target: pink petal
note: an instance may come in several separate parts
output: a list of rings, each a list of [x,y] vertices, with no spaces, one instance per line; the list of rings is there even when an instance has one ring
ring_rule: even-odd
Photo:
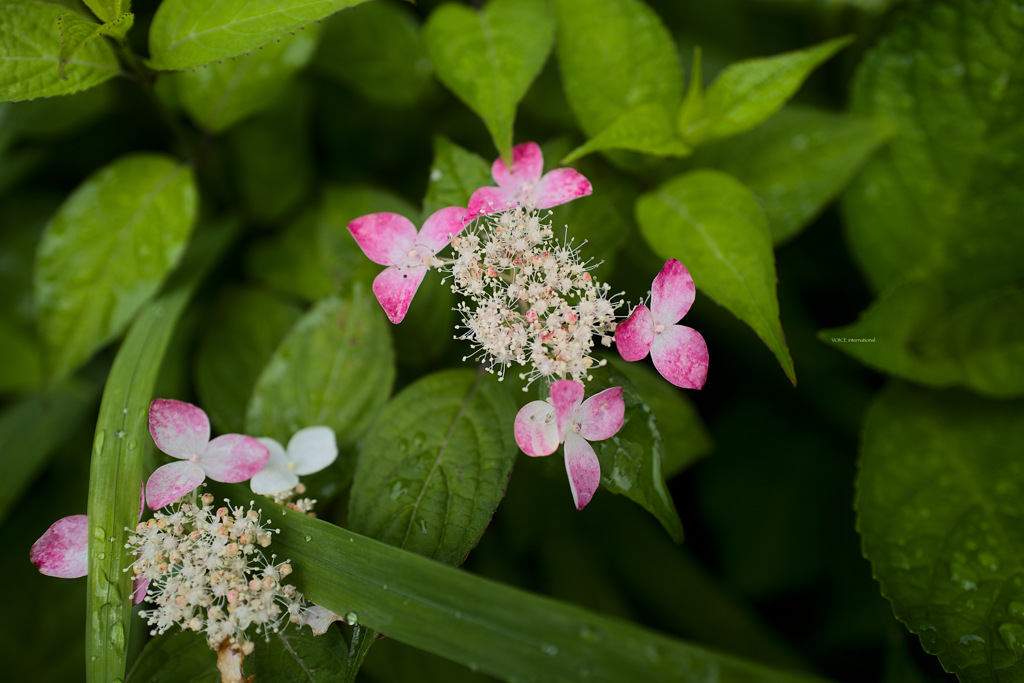
[[[564,441],[567,429],[567,423],[572,417],[576,409],[582,401],[584,396],[584,386],[581,382],[570,380],[557,380],[551,385],[550,394],[554,406],[560,440]]]
[[[599,461],[591,445],[577,433],[572,432],[565,438],[565,463],[574,502],[578,510],[582,510],[591,500],[600,483],[600,466]]]
[[[338,449],[334,430],[325,426],[313,426],[302,429],[295,433],[289,441],[287,457],[294,466],[294,473],[303,476],[319,472],[333,463],[338,455]]]
[[[540,179],[543,168],[543,157],[539,146],[533,142],[528,142],[514,147],[512,151],[512,166],[509,170],[500,156],[492,165],[492,176],[499,186],[513,192],[518,192],[525,185],[534,183]]]
[[[146,497],[148,507],[152,510],[156,510],[170,504],[198,487],[205,479],[206,475],[202,467],[191,461],[165,464],[152,473],[146,485]]]
[[[707,346],[701,334],[692,328],[674,324],[657,336],[651,349],[651,355],[655,366],[665,379],[677,386],[684,388],[699,389],[704,385],[708,369],[709,357]]]
[[[145,598],[150,581],[151,580],[140,575],[136,575],[133,580],[132,604],[136,605],[142,602]]]
[[[472,195],[468,204],[468,211],[474,216],[500,212],[518,204],[517,192],[510,190],[489,186],[477,189]]]
[[[348,224],[348,228],[365,255],[374,262],[383,265],[399,265],[407,260],[408,253],[414,246],[417,232],[415,226],[407,218],[395,213],[384,212],[366,215],[355,219]]]
[[[690,308],[695,298],[695,288],[693,280],[688,271],[682,263],[674,259],[669,259],[661,271],[656,277],[653,283],[651,308],[655,322],[667,325],[673,325],[681,320]]]
[[[32,546],[30,550],[30,559],[44,575],[62,578],[78,578],[86,575],[88,570],[88,521],[86,515],[75,515],[56,520]]]
[[[470,212],[466,209],[461,207],[444,207],[427,218],[417,237],[416,242],[430,249],[432,254],[436,254],[450,242],[451,237],[459,233],[466,225],[471,216]]]
[[[545,456],[554,453],[559,444],[559,434],[555,418],[555,408],[550,402],[537,400],[529,403],[522,407],[515,418],[514,431],[516,442],[524,453],[530,456]]]
[[[215,438],[199,456],[199,462],[208,477],[215,481],[227,483],[238,483],[249,479],[254,475],[266,464],[270,457],[269,449],[255,438],[238,434],[227,434]]]
[[[149,417],[149,428],[153,439],[159,449],[166,454],[179,459],[185,459],[202,451],[210,440],[210,423],[204,411],[189,403],[171,399],[156,399],[151,402]]]
[[[426,267],[421,265],[401,268],[390,267],[381,272],[375,279],[373,283],[373,292],[392,323],[397,324],[404,319],[413,298],[427,271]]]
[[[624,404],[621,387],[613,387],[588,398],[576,411],[574,419],[581,422],[580,436],[589,441],[597,441],[609,438],[618,432],[624,422]]]
[[[544,175],[538,186],[530,195],[536,208],[547,208],[562,204],[577,198],[592,194],[592,185],[583,175],[571,168],[559,168]]]
[[[614,335],[616,345],[622,358],[627,361],[636,361],[645,358],[648,354],[654,339],[654,321],[651,311],[645,306],[641,304],[634,308],[627,320],[617,326]]]

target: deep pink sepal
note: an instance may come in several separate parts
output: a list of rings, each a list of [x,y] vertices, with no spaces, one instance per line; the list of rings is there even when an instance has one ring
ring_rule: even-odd
[[[30,561],[38,567],[42,574],[59,578],[78,578],[86,575],[88,571],[88,521],[85,514],[66,517],[55,521],[32,546],[30,550]]]
[[[617,349],[624,360],[629,361],[637,361],[647,357],[654,339],[654,321],[651,311],[645,306],[641,304],[634,309],[626,320],[618,325],[615,330],[614,337]]]

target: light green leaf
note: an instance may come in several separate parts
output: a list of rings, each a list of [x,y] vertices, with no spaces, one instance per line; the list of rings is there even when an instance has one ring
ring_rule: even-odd
[[[350,498],[349,525],[375,538],[453,566],[461,564],[484,532],[505,491],[517,451],[512,431],[517,409],[506,389],[485,373],[466,370],[451,370],[432,374],[407,387],[388,404],[362,445]]]
[[[86,179],[64,202],[44,232],[37,256],[34,284],[41,339],[47,351],[48,374],[58,378],[88,359],[97,349],[121,334],[140,307],[157,291],[167,273],[177,264],[191,233],[196,216],[197,194],[192,169],[165,155],[142,153],[120,157]]]
[[[120,69],[112,48],[103,41],[93,41],[85,45],[66,62],[63,77],[60,73],[62,41],[57,19],[66,12],[64,8],[35,0],[6,0],[0,16],[0,101],[16,101],[69,94],[93,87],[118,74]]]
[[[103,22],[112,22],[130,11],[131,0],[82,0],[85,5]]]
[[[768,218],[774,243],[779,245],[793,238],[836,197],[873,153],[894,134],[895,130],[884,122],[846,114],[838,114],[805,107],[791,106],[783,109],[763,124],[746,133],[700,149],[693,158],[694,167],[712,167],[732,175],[749,187],[760,200]]]
[[[482,118],[498,150],[506,162],[510,161],[516,107],[543,66],[551,47],[554,35],[554,27],[546,0],[491,0],[486,7],[478,11],[451,3],[444,4],[432,13],[423,29],[424,44],[440,80]]]
[[[428,216],[442,208],[450,206],[466,206],[475,190],[484,186],[492,185],[491,165],[480,156],[457,145],[441,134],[434,138],[434,160],[431,168],[423,210],[424,215]]]
[[[366,0],[308,0],[301,3],[282,3],[275,0],[215,0],[209,3],[196,3],[191,0],[164,0],[157,9],[149,33],[151,57],[148,63],[152,68],[160,70],[179,70],[188,69],[235,57],[255,50],[341,10],[362,3]]]
[[[221,677],[217,665],[217,654],[210,648],[202,634],[174,629],[158,637],[151,638],[132,666],[127,677],[127,683],[181,683],[185,680],[189,683],[220,683]],[[173,662],[173,666],[168,666],[168,662]]]
[[[592,152],[609,149],[619,149],[646,153],[661,156],[685,156],[691,153],[691,148],[678,139],[671,113],[659,103],[641,105],[627,110],[599,133],[573,151],[563,159],[563,163],[569,163]]]
[[[715,171],[696,171],[671,179],[653,192],[641,196],[636,205],[636,211],[642,234],[657,254],[663,258],[677,258],[688,268],[698,288],[750,326],[775,355],[790,381],[796,384],[795,372],[779,319],[774,258],[767,220],[756,198],[748,189],[731,176]]]
[[[425,98],[433,89],[432,68],[421,39],[418,22],[409,8],[384,2],[373,2],[356,7],[327,21],[324,38],[314,60],[314,68],[328,76],[350,87],[374,104],[393,107],[411,107]]]
[[[308,28],[270,43],[251,53],[200,68],[171,75],[183,107],[196,124],[214,133],[222,132],[253,113],[269,108],[279,100],[296,72],[306,66],[312,58],[319,39],[320,26],[315,24]]]
[[[646,4],[638,0],[553,0],[557,23],[558,38],[556,47],[565,93],[583,131],[589,136],[596,136],[627,112],[643,105],[660,105],[669,112],[677,111],[681,99],[682,73],[674,42],[658,15]]]
[[[750,129],[765,121],[788,101],[814,69],[852,41],[851,36],[831,40],[813,47],[764,58],[743,61],[731,65],[721,72],[704,94],[702,107],[684,107],[678,122],[678,130],[684,141],[694,146],[712,140],[731,136]]]
[[[892,119],[900,134],[866,165],[844,196],[849,244],[871,286],[879,293],[904,278],[940,280],[955,303],[1019,281],[1024,252],[1024,231],[1020,230],[1020,217],[1024,211],[1024,186],[1016,180],[1024,175],[1024,90],[1016,86],[1024,80],[1024,20],[1017,4],[1004,1],[978,3],[967,0],[940,0],[912,5],[861,63],[853,85],[852,109],[861,114]]]
[[[339,445],[351,445],[362,435],[388,397],[395,377],[394,355],[385,317],[381,315],[372,296],[360,288],[344,299],[332,298],[323,300],[295,324],[260,375],[247,409],[246,434],[268,436],[285,444],[298,429],[316,425],[326,425],[335,430]]]
[[[944,668],[964,681],[1019,681],[1024,675],[1024,537],[1020,531],[1024,526],[1024,465],[1019,461],[1020,445],[1024,440],[1024,405],[1020,402],[993,402],[954,392],[936,393],[899,387],[888,389],[873,405],[865,419],[856,504],[864,552],[896,615],[910,631],[918,635],[925,650],[938,656]]]
[[[83,19],[73,12],[68,11],[61,15],[58,19],[58,27],[61,38],[61,47],[59,53],[59,74],[61,78],[66,78],[65,70],[69,60],[85,46],[100,37],[107,35],[117,38],[123,38],[134,22],[134,14],[124,14],[114,21],[102,24],[98,24]]]

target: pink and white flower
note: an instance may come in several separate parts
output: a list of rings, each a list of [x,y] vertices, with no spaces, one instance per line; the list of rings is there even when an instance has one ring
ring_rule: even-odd
[[[435,254],[442,250],[465,226],[470,218],[469,211],[460,207],[445,207],[431,215],[418,233],[412,222],[398,214],[385,212],[366,215],[349,222],[348,228],[365,255],[376,263],[387,266],[375,279],[372,288],[375,295],[391,322],[397,324],[403,320],[414,296],[430,267],[436,264]]]
[[[559,168],[542,175],[543,157],[539,146],[532,141],[513,147],[511,170],[500,157],[492,164],[492,175],[499,187],[488,186],[480,188],[473,193],[468,206],[470,212],[474,215],[496,213],[518,205],[539,209],[552,207],[592,193],[592,185],[583,175],[571,168]]]
[[[150,405],[149,424],[150,432],[158,448],[166,454],[183,461],[162,466],[151,475],[146,485],[146,499],[150,509],[156,510],[169,504],[197,488],[208,477],[218,482],[233,483],[245,481],[257,473],[270,458],[269,449],[254,438],[238,434],[226,434],[210,440],[210,423],[204,411],[191,404],[171,399],[155,399]]]
[[[662,376],[674,385],[684,388],[700,389],[706,381],[709,359],[707,345],[701,334],[694,329],[677,324],[689,310],[695,298],[695,286],[692,278],[683,263],[670,258],[653,282],[650,309],[642,304],[635,308],[625,322],[619,324],[615,332],[615,341],[622,358],[627,361],[641,360],[650,353],[653,363]]]
[[[256,439],[268,448],[270,456],[266,464],[250,481],[251,490],[255,493],[263,495],[272,495],[295,488],[299,483],[299,477],[318,472],[333,463],[337,456],[338,450],[334,431],[328,426],[314,426],[299,430],[290,438],[286,451],[277,440],[266,437]]]
[[[607,439],[615,435],[623,425],[625,408],[621,387],[610,388],[583,400],[585,391],[582,383],[570,380],[559,380],[551,384],[549,401],[534,401],[524,406],[517,415],[514,430],[516,442],[524,453],[534,457],[550,455],[555,452],[560,444],[565,445],[565,463],[574,502],[578,510],[582,510],[590,501],[600,482],[600,464],[596,454],[589,442]]]

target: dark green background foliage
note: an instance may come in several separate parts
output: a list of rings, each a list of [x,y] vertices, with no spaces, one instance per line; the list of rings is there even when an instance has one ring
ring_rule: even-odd
[[[300,427],[327,423],[338,433],[339,460],[306,482],[319,503],[317,521],[264,504],[282,530],[274,549],[294,562],[294,581],[311,599],[359,623],[333,626],[324,637],[293,628],[259,646],[244,668],[261,682],[351,680],[374,637],[359,677],[367,681],[884,681],[1024,682],[1024,6],[1017,0],[493,0],[470,2],[206,0],[5,0],[0,14],[0,512],[8,601],[0,648],[11,681],[218,681],[214,656],[199,638],[178,632],[151,639],[127,602],[123,528],[135,523],[139,479],[166,460],[150,444],[145,410],[154,396],[193,401],[209,412],[215,433],[240,432],[286,440]],[[603,489],[581,513],[573,507],[561,455],[528,459],[515,448],[510,425],[520,405],[546,395],[539,383],[524,394],[512,371],[504,384],[460,360],[469,349],[453,339],[455,298],[435,273],[427,277],[402,325],[390,326],[369,290],[376,272],[345,229],[358,215],[391,210],[417,222],[490,183],[490,162],[531,139],[542,145],[546,170],[570,163],[592,180],[594,194],[555,209],[552,218],[595,264],[595,275],[636,303],[668,257],[685,262],[698,285],[697,301],[683,322],[704,334],[712,359],[705,389],[686,393],[662,381],[648,361],[601,368],[587,391],[624,386],[627,422],[618,438],[598,444]],[[41,577],[27,560],[29,546],[56,518],[88,511],[91,523],[89,579]],[[214,490],[240,501],[252,495],[241,486]]]

